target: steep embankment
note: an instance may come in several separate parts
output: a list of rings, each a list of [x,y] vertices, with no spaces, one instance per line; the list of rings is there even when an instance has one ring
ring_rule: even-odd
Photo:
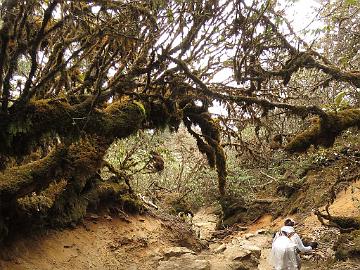
[[[38,236],[30,235],[21,239],[14,240],[10,246],[2,249],[2,258],[0,262],[0,269],[5,270],[44,270],[55,269],[59,270],[72,269],[80,270],[97,269],[122,269],[133,270],[137,269],[146,270],[155,269],[158,257],[169,247],[178,246],[186,246],[195,250],[199,250],[200,246],[189,230],[188,226],[170,219],[159,218],[148,215],[140,216],[118,217],[111,218],[107,215],[90,215],[83,224],[73,229],[68,229],[61,231],[52,231]]]

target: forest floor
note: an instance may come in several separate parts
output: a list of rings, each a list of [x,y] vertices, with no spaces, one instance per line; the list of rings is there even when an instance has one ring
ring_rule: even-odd
[[[82,224],[75,228],[58,231],[50,231],[41,235],[31,235],[13,241],[11,246],[2,252],[2,258],[0,262],[0,269],[18,270],[85,269],[162,270],[193,269],[229,270],[236,269],[250,269],[271,270],[268,260],[271,246],[272,233],[280,227],[283,219],[279,218],[274,221],[270,215],[266,215],[247,228],[239,227],[237,231],[225,232],[223,236],[215,231],[217,218],[212,207],[200,209],[193,219],[193,224],[200,234],[201,242],[197,241],[187,223],[180,222],[177,218],[155,216],[150,214],[142,215],[111,217],[107,214],[89,214]],[[323,227],[314,215],[310,215],[304,218],[297,229],[302,236],[319,240],[320,247],[315,254],[303,256],[303,269],[322,269],[324,262],[333,256],[332,247],[336,230]],[[358,181],[338,195],[330,210],[332,214],[340,214],[348,216],[360,215],[358,204],[360,197],[360,182]],[[360,269],[359,266],[352,265],[348,263],[338,263],[337,268],[323,268],[324,269]],[[208,248],[201,250],[206,243]]]

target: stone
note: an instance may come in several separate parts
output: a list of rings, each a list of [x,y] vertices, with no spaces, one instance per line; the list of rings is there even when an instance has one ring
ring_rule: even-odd
[[[261,250],[258,246],[249,245],[245,247],[235,246],[226,247],[228,248],[224,251],[225,260],[228,261],[228,266],[229,264],[230,269],[237,270],[257,269],[257,268],[261,254]]]
[[[240,260],[245,257],[252,253],[251,252],[251,251],[245,249],[237,246],[229,246],[224,252],[224,256],[228,258],[230,260]]]
[[[225,251],[226,247],[227,248],[225,244],[223,244],[221,245],[214,250],[214,253],[217,254],[222,252]]]
[[[252,255],[256,257],[256,258],[260,258],[261,254],[261,248],[255,245],[249,245],[245,247],[247,248],[246,249],[252,253]]]
[[[104,218],[105,219],[109,221],[112,221],[112,217],[109,215],[105,215],[103,216]]]
[[[252,233],[248,233],[243,236],[245,237],[243,238],[248,239],[255,236],[256,235]]]
[[[184,256],[179,257],[175,258],[172,258],[168,261],[160,261],[157,270],[191,270],[210,270],[210,262],[207,260],[202,260],[196,259],[196,256],[192,255],[186,255]]]
[[[264,234],[268,233],[268,230],[264,229],[259,229],[261,230],[257,230],[256,233],[257,234]]]
[[[167,259],[173,257],[179,257],[185,254],[190,254],[195,255],[195,252],[187,248],[183,247],[172,247],[165,250],[164,249],[163,256]]]

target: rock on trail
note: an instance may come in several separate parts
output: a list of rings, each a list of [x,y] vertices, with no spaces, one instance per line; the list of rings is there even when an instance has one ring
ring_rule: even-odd
[[[267,258],[271,245],[271,233],[264,230],[260,230],[254,233],[250,233],[231,236],[222,240],[215,241],[210,238],[215,231],[217,218],[212,209],[205,208],[195,215],[193,220],[194,226],[200,230],[200,238],[209,242],[209,249],[197,254],[190,250],[185,248],[174,248],[164,251],[163,255],[158,264],[157,270],[220,270],[250,270],[254,269],[269,270],[271,269],[267,262]]]

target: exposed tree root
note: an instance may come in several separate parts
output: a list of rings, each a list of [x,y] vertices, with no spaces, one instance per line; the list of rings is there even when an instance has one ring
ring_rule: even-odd
[[[360,217],[354,217],[356,218],[351,217],[331,216],[327,210],[327,214],[323,214],[318,209],[315,213],[319,220],[324,226],[335,227],[339,229],[340,229],[340,231],[345,233],[360,229]],[[326,224],[325,220],[329,221]]]

